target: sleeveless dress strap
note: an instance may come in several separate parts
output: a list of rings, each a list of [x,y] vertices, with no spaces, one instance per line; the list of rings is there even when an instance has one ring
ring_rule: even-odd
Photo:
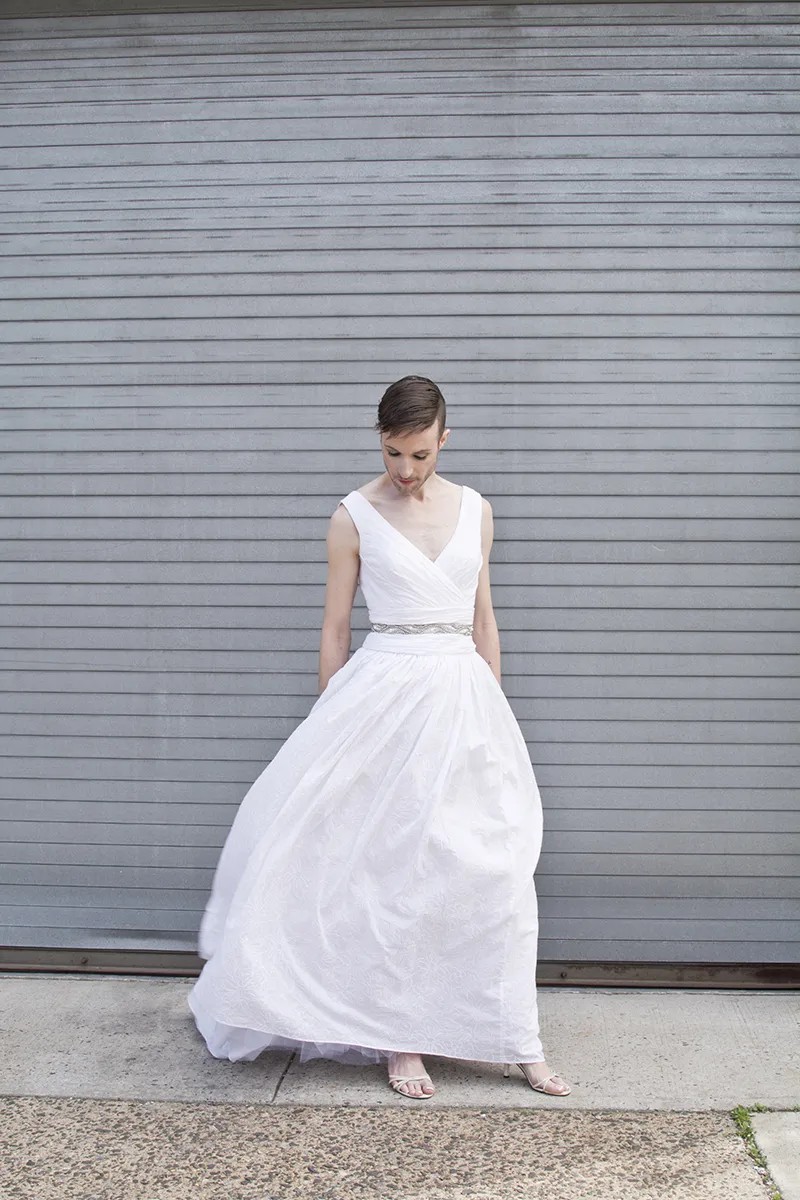
[[[364,519],[366,515],[364,509],[364,505],[360,502],[365,499],[354,489],[341,499],[339,504],[344,505],[351,517],[359,533],[361,533]]]
[[[465,485],[466,489],[464,498],[466,507],[467,503],[471,506],[466,514],[465,526],[480,540],[483,510],[483,498],[481,493],[474,489]]]

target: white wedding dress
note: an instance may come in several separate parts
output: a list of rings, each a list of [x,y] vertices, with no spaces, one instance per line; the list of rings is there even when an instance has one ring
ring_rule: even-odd
[[[393,1050],[479,1061],[543,1061],[536,1002],[538,915],[533,875],[542,843],[542,805],[526,745],[503,691],[467,632],[383,632],[371,631],[245,794],[222,850],[199,934],[199,954],[206,962],[188,997],[189,1008],[212,1056],[251,1061],[266,1049],[296,1049],[301,1061],[319,1056],[359,1065],[384,1061]],[[373,625],[472,624],[481,557],[481,495],[465,485],[456,530],[435,561],[392,526],[359,491],[342,499],[360,534],[360,584]]]

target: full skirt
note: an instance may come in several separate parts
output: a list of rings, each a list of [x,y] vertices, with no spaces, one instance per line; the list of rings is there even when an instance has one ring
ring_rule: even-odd
[[[353,1064],[379,1063],[395,1050],[481,1061],[542,1061],[535,985],[538,933],[537,901],[533,875],[541,850],[543,809],[525,741],[502,689],[472,641],[460,635],[397,635],[372,633],[331,680],[313,708],[250,787],[237,812],[220,857],[199,934],[199,952],[206,962],[187,999],[199,1030],[214,1057],[251,1060],[267,1049],[295,1049],[302,1061],[319,1056]]]

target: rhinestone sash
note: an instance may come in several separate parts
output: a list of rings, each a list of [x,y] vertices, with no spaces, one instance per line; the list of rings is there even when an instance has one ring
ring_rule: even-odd
[[[380,633],[414,634],[429,633],[451,633],[471,636],[473,631],[473,624],[454,622],[446,623],[432,622],[419,624],[397,624],[371,623],[371,630]]]

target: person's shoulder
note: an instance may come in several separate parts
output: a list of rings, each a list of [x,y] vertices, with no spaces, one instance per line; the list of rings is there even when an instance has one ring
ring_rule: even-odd
[[[371,491],[379,480],[373,479],[362,485],[353,489],[340,498],[334,510],[333,515],[346,511],[346,503],[351,496],[358,495],[368,500]]]
[[[359,533],[357,524],[346,503],[348,496],[343,497],[330,515],[327,532],[327,541],[332,548],[339,547],[350,549],[356,549],[359,544]]]
[[[371,501],[376,493],[383,477],[379,476],[366,482],[353,490],[354,492],[366,499]]]
[[[475,489],[473,489],[476,498],[476,502],[479,506],[481,527],[484,536],[493,537],[494,521],[492,505],[488,499]]]
[[[357,488],[353,489],[339,500],[330,517],[329,524],[329,534],[347,538],[358,537],[358,531],[357,518],[354,518],[348,503],[350,498],[357,495],[369,501],[371,491],[379,480],[373,479]]]

